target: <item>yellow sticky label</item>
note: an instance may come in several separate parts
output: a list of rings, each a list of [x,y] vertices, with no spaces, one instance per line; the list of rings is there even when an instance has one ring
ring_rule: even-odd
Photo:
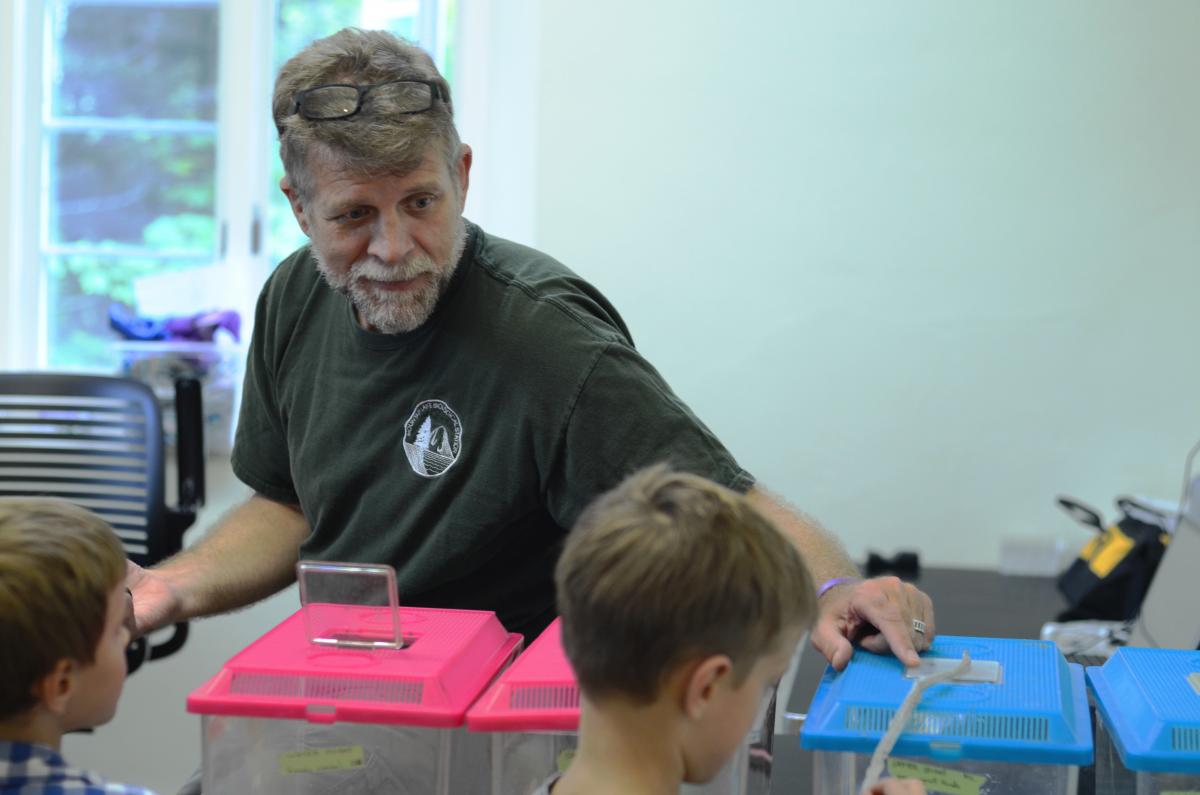
[[[1115,525],[1110,525],[1100,540],[1100,547],[1089,557],[1088,562],[1089,567],[1095,575],[1101,578],[1106,577],[1129,553],[1135,547],[1135,542]]]
[[[1200,696],[1200,672],[1196,673],[1193,673],[1188,676],[1188,682],[1191,686],[1198,696]]]
[[[559,753],[556,760],[556,768],[559,774],[565,773],[569,767],[576,753],[576,749],[568,748]]]
[[[898,778],[914,778],[924,783],[930,792],[952,795],[980,795],[982,787],[988,780],[987,776],[967,773],[901,759],[889,758],[888,767],[892,776]]]
[[[364,754],[362,746],[346,746],[340,747],[309,749],[281,754],[279,758],[279,767],[282,775],[357,768],[364,765]]]

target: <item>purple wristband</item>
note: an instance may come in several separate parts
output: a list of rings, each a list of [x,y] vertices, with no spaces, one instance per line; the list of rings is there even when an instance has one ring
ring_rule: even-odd
[[[846,583],[860,582],[862,578],[856,577],[836,577],[826,581],[817,589],[817,598],[819,599],[828,591],[834,587],[841,584]]]

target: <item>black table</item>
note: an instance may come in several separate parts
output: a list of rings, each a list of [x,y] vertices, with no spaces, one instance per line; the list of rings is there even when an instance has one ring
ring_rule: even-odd
[[[986,637],[1037,638],[1044,623],[1052,620],[1066,606],[1052,578],[1006,576],[993,571],[952,568],[924,568],[913,582],[933,599],[938,634]],[[774,762],[771,793],[781,795],[798,795],[810,793],[812,784],[812,754],[799,747],[798,738],[779,735],[774,738]],[[788,706],[788,712],[805,713],[826,666],[826,662],[816,650],[810,647],[805,650],[798,670]],[[1086,777],[1081,770],[1080,795],[1084,795]]]

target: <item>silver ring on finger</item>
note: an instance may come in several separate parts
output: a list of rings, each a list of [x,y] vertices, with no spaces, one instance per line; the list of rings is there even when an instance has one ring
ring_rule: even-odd
[[[912,627],[915,632],[923,636],[925,635],[926,631],[926,624],[922,620],[914,618],[912,621]]]

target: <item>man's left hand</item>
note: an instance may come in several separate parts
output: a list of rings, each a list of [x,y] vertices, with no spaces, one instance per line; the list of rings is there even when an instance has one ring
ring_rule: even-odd
[[[930,598],[917,588],[893,576],[837,584],[819,598],[817,623],[812,633],[812,643],[829,661],[835,670],[844,670],[853,653],[853,643],[875,653],[892,652],[905,665],[910,667],[919,664],[918,652],[928,649],[935,636],[934,610]]]

